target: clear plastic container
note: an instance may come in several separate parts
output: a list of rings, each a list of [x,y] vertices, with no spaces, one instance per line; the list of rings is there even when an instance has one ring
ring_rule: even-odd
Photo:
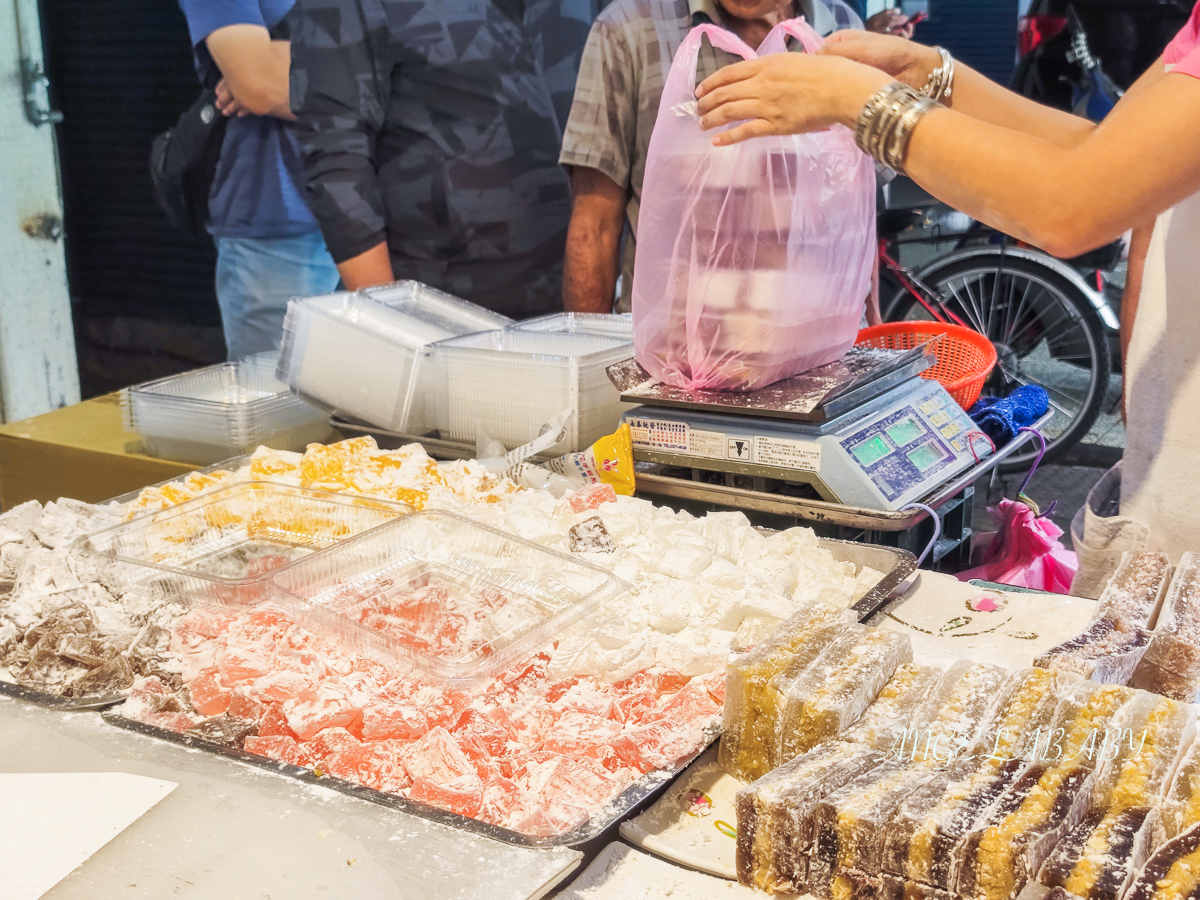
[[[631,343],[633,334],[632,317],[627,314],[569,313],[564,312],[542,316],[522,321],[509,326],[507,330],[579,334],[587,334],[620,339]]]
[[[141,435],[147,452],[154,456],[203,466],[253,452],[260,444],[283,450],[303,450],[308,443],[323,441],[331,435],[327,413],[294,396],[275,376],[275,353],[253,356],[239,362],[223,363],[133,386],[121,395],[126,429]]]
[[[606,570],[447,512],[429,510],[405,517],[273,574],[270,585],[278,600],[312,632],[336,635],[355,651],[391,665],[406,660],[429,679],[456,687],[468,687],[516,663],[556,637],[565,627],[621,592],[625,586]]]
[[[428,360],[427,345],[457,335],[506,327],[513,320],[411,280],[389,286],[290,301],[278,366],[278,376],[303,397],[368,423],[402,433],[418,435],[434,430],[436,402],[426,400],[436,389],[436,372]]]
[[[616,430],[623,412],[632,407],[621,402],[604,369],[631,356],[630,344],[623,340],[586,334],[509,330],[469,335],[440,342],[433,349],[445,381],[445,394],[438,405],[438,427],[443,439],[474,444],[480,432],[512,449],[533,440],[547,421],[566,408],[575,411],[564,438],[547,453],[560,454],[585,449],[597,439]]]
[[[315,491],[264,482],[248,482],[216,490],[168,509],[149,513],[78,539],[73,549],[108,560],[106,582],[121,592],[144,589],[165,600],[204,600],[234,604],[254,603],[266,597],[265,579],[275,570],[309,554],[413,512],[401,503]]]

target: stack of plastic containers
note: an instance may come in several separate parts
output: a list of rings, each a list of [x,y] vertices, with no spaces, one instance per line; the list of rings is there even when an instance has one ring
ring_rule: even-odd
[[[481,433],[511,449],[533,440],[547,421],[567,408],[574,412],[563,439],[547,452],[557,454],[580,450],[619,426],[621,415],[628,408],[606,375],[606,368],[631,356],[631,346],[627,340],[581,333],[513,329],[462,336],[438,343],[434,349],[444,380],[445,394],[438,407],[438,428],[444,440],[473,444]]]
[[[105,559],[106,580],[123,592],[139,587],[164,600],[190,603],[200,601],[237,605],[252,604],[266,599],[266,579],[272,572],[310,554],[413,512],[408,506],[398,503],[322,492],[262,482],[250,482],[215,490],[188,502],[144,515],[76,540],[74,550]]]
[[[386,664],[409,662],[434,681],[465,688],[523,659],[554,639],[565,627],[620,593],[625,586],[607,570],[448,513],[427,510],[401,519],[305,559],[273,575],[271,588],[276,598],[312,632],[337,636],[356,651]]]
[[[413,435],[425,434],[434,428],[436,403],[427,399],[437,388],[435,367],[429,362],[428,344],[459,335],[503,328],[513,320],[410,280],[366,291],[292,300],[289,304],[278,368],[279,377],[305,398],[382,428]]]
[[[126,428],[140,435],[150,455],[203,466],[252,452],[259,444],[282,450],[302,450],[309,443],[325,440],[331,434],[326,413],[296,397],[275,376],[276,358],[274,353],[249,357],[241,362],[220,364],[130,387],[122,396]]]
[[[627,314],[565,313],[558,313],[526,320],[509,326],[509,330],[580,334],[588,334],[621,339],[631,343],[633,334],[632,317]]]

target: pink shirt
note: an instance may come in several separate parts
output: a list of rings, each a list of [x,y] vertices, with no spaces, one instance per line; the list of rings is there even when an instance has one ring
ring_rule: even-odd
[[[1164,62],[1169,65],[1174,65],[1174,71],[1200,78],[1200,0],[1198,0],[1189,21],[1164,51]]]

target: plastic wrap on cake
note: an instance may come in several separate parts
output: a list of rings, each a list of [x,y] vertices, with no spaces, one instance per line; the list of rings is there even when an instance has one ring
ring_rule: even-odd
[[[555,454],[584,450],[596,440],[616,430],[629,404],[623,404],[605,369],[629,356],[630,346],[626,340],[579,333],[504,330],[463,336],[439,342],[433,349],[445,393],[439,395],[438,429],[443,439],[474,444],[481,433],[511,449],[534,440],[547,421],[567,409],[575,413],[565,427],[562,439],[545,452]]]
[[[1096,808],[1059,843],[1041,868],[1037,879],[1046,887],[1062,889],[1085,900],[1116,900],[1124,894],[1137,872],[1153,850],[1163,842],[1164,837],[1159,810],[1145,807],[1133,807],[1114,811]]]
[[[122,396],[126,428],[140,435],[149,455],[203,466],[252,452],[259,444],[282,450],[301,450],[308,444],[326,439],[331,434],[326,413],[294,396],[275,375],[275,354],[263,354],[240,361],[218,364],[131,387]]]
[[[122,592],[138,589],[163,600],[204,601],[241,605],[258,603],[267,597],[265,579],[274,571],[319,550],[408,514],[412,510],[396,502],[333,494],[270,483],[248,482],[212,491],[198,498],[80,538],[75,548],[100,558],[110,581]]]
[[[899,666],[912,661],[911,643],[907,636],[884,630],[854,626],[844,639],[836,643],[799,677],[788,680],[777,728],[778,759],[781,763],[825,741],[838,736],[862,715]],[[780,678],[786,679],[789,673],[785,672]]]
[[[853,622],[853,613],[820,603],[813,603],[798,611],[765,641],[732,661],[727,667],[722,739],[719,754],[721,765],[726,772],[744,781],[753,781],[771,770],[775,757],[775,725],[778,715],[778,695],[773,683],[775,677],[803,653],[814,659],[826,644]]]
[[[449,513],[428,510],[399,520],[326,553],[313,555],[273,577],[273,592],[315,633],[336,634],[353,650],[388,664],[408,661],[432,681],[466,687],[508,666],[553,639],[563,628],[620,593],[624,585],[606,570]]]
[[[1146,652],[1134,673],[1132,681],[1134,686],[1182,701],[1193,702],[1200,691],[1200,553],[1184,553],[1176,569],[1165,599],[1159,619]]]
[[[806,890],[813,834],[803,826],[810,821],[808,814],[813,804],[853,779],[883,763],[883,755],[866,747],[839,742],[829,742],[799,756],[738,792],[735,801],[737,816],[737,870],[739,882],[773,892]]]
[[[1193,739],[1175,772],[1164,803],[1162,819],[1167,838],[1172,838],[1200,822],[1200,739]]]
[[[934,712],[930,707],[930,700],[943,681],[944,673],[935,667],[909,663],[899,667],[858,722],[842,735],[842,739],[856,743],[861,743],[881,751],[895,751],[897,755],[901,752],[899,748],[911,744],[910,736],[922,730]]]
[[[414,281],[407,281],[388,286],[309,298],[296,298],[289,303],[278,367],[279,377],[303,396],[374,425],[410,434],[423,434],[435,428],[437,377],[426,346],[449,337],[506,327],[513,320]]]

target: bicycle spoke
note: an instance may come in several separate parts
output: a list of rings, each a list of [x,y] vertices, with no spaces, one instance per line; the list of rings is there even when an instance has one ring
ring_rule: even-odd
[[[973,302],[970,307],[963,301],[954,285],[948,283],[947,287],[951,292],[966,316],[971,321],[972,325],[979,333],[984,334],[981,324],[978,319],[977,316],[973,315],[974,309]]]
[[[1029,297],[1030,292],[1036,284],[1031,280],[1027,279],[1024,293],[1017,312],[1007,330],[1003,342],[1008,345],[1011,345],[1013,336],[1012,330],[1019,325],[1023,316]]]

